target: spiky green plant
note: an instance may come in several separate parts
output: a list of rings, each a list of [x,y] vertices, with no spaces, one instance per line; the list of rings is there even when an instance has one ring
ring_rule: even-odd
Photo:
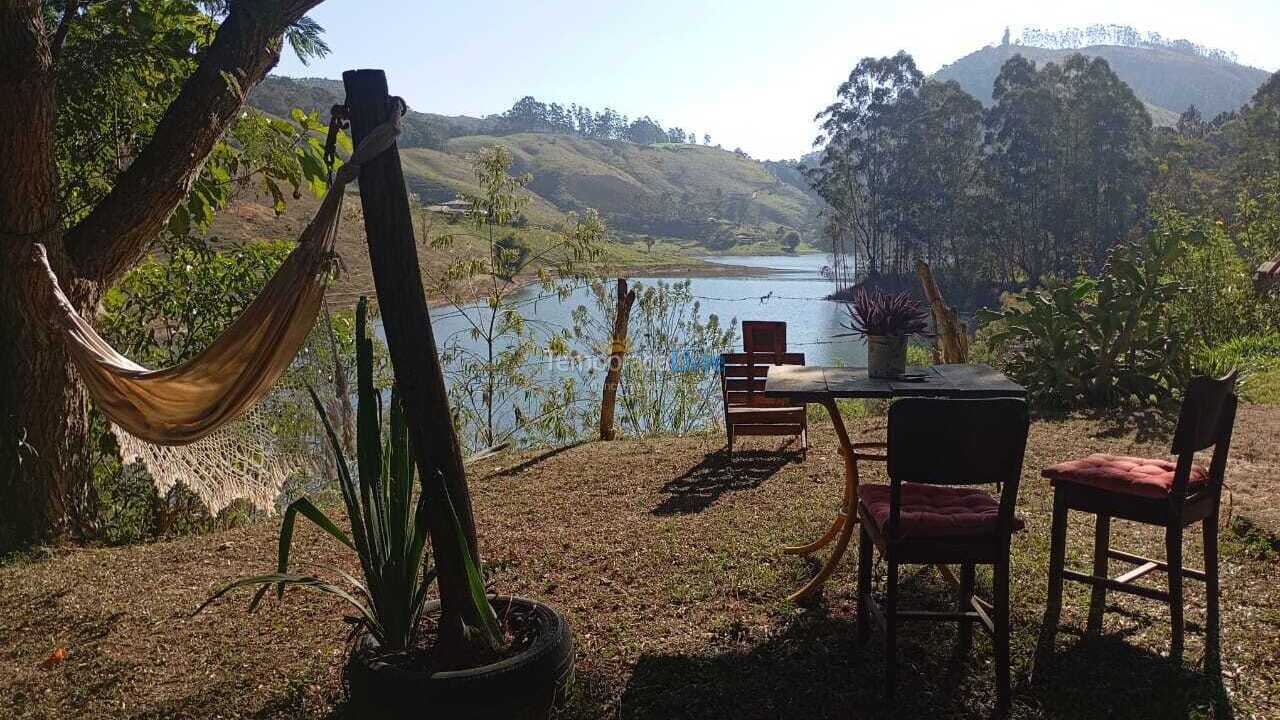
[[[338,480],[351,530],[349,535],[304,496],[290,504],[284,513],[279,540],[277,570],[273,573],[238,578],[213,594],[196,612],[237,587],[259,586],[249,605],[253,612],[273,585],[279,598],[288,584],[307,587],[336,595],[357,609],[361,625],[389,652],[401,652],[412,645],[426,598],[426,591],[435,576],[434,568],[423,569],[427,530],[424,496],[420,491],[414,501],[415,467],[404,413],[394,387],[391,394],[388,435],[384,441],[381,428],[382,399],[373,382],[373,343],[367,332],[367,298],[360,297],[356,310],[357,396],[356,476],[352,475],[333,427],[314,389],[310,392],[335,455]],[[315,575],[289,573],[289,560],[295,521],[300,514],[356,553],[362,568],[363,582],[338,568],[332,568],[350,585],[350,589]],[[472,557],[464,558],[472,599],[485,605],[482,617],[494,621],[480,631],[498,636],[496,620],[484,594],[483,578]]]

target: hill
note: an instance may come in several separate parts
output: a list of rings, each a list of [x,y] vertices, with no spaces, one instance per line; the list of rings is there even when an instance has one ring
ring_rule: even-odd
[[[532,174],[530,222],[553,225],[570,212],[598,209],[621,238],[635,241],[659,238],[683,245],[692,252],[727,252],[778,251],[781,239],[795,231],[805,243],[816,239],[818,203],[791,163],[761,163],[740,152],[686,143],[646,144],[550,132],[504,133],[500,115],[483,118],[430,114],[411,110],[404,119],[400,144],[408,188],[426,205],[452,199],[459,193],[475,190],[469,156],[486,145],[503,144],[512,151],[515,172]],[[329,108],[343,99],[339,80],[271,77],[264,80],[251,94],[250,103],[265,112],[285,116],[293,106],[327,115]]]
[[[955,80],[970,94],[990,106],[993,83],[1001,67],[1009,58],[1019,54],[1039,65],[1048,62],[1059,62],[1071,54],[1077,53],[1105,59],[1117,76],[1131,87],[1138,98],[1144,102],[1157,125],[1173,125],[1181,111],[1194,104],[1205,118],[1211,118],[1220,113],[1234,111],[1247,102],[1270,74],[1263,70],[1240,64],[1222,55],[1207,54],[1186,48],[1153,46],[1093,45],[1075,48],[1049,48],[1013,43],[1008,45],[988,46],[941,68],[933,77],[942,80]]]

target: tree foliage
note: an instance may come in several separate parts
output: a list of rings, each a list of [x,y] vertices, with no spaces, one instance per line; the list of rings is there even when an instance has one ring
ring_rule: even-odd
[[[815,143],[820,149],[818,164],[804,168],[815,190],[827,203],[827,235],[834,254],[847,258],[851,281],[880,274],[907,274],[917,256],[944,273],[996,284],[1037,284],[1042,278],[1100,267],[1109,249],[1130,236],[1145,215],[1151,127],[1144,107],[1103,61],[1074,55],[1061,64],[1048,63],[1039,69],[1018,55],[1007,61],[994,85],[994,105],[988,112],[956,84],[926,79],[906,52],[893,57],[863,59],[837,90],[837,100],[818,115],[823,131]]]
[[[441,359],[448,377],[455,420],[464,443],[478,449],[512,441],[530,442],[536,439],[562,439],[573,434],[566,409],[580,401],[573,382],[546,383],[547,358],[567,353],[566,328],[555,328],[537,319],[527,306],[528,295],[564,298],[576,283],[582,281],[599,254],[598,244],[607,229],[595,211],[571,217],[565,225],[540,236],[537,246],[512,230],[530,198],[524,189],[532,177],[511,174],[512,156],[505,146],[484,147],[472,160],[479,192],[462,196],[469,204],[465,229],[434,238],[433,246],[442,250],[467,239],[479,245],[479,252],[451,263],[440,276],[428,279],[433,289],[446,299],[465,323],[461,334],[442,338]],[[482,297],[479,302],[472,300],[477,289]]]

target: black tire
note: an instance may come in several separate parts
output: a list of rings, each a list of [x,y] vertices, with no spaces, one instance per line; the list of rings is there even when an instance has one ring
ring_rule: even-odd
[[[498,662],[476,668],[431,674],[394,667],[372,659],[378,649],[378,643],[367,633],[356,642],[346,666],[348,718],[401,718],[453,720],[544,720],[573,683],[575,651],[571,630],[566,619],[553,607],[524,598],[507,596],[489,598],[499,616],[514,608],[527,611],[537,626],[537,635],[529,649]],[[427,615],[439,611],[439,601],[430,603],[423,609]]]

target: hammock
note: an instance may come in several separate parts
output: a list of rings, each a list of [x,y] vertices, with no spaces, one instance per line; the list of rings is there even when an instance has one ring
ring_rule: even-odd
[[[138,459],[147,465],[161,492],[181,481],[204,500],[214,514],[237,497],[247,496],[255,504],[269,509],[290,468],[267,457],[257,433],[240,433],[216,445],[222,452],[250,442],[236,458],[221,452],[209,459],[208,446],[184,456],[180,448],[208,438],[266,398],[305,342],[320,311],[331,267],[345,186],[357,176],[361,165],[393,146],[399,133],[399,114],[392,112],[393,120],[374,129],[336,174],[314,218],[303,231],[296,246],[245,312],[195,358],[172,368],[150,371],[116,352],[73,307],[59,285],[43,246],[35,245],[35,260],[42,265],[55,312],[54,323],[61,329],[68,352],[97,407],[111,422],[127,463]]]

